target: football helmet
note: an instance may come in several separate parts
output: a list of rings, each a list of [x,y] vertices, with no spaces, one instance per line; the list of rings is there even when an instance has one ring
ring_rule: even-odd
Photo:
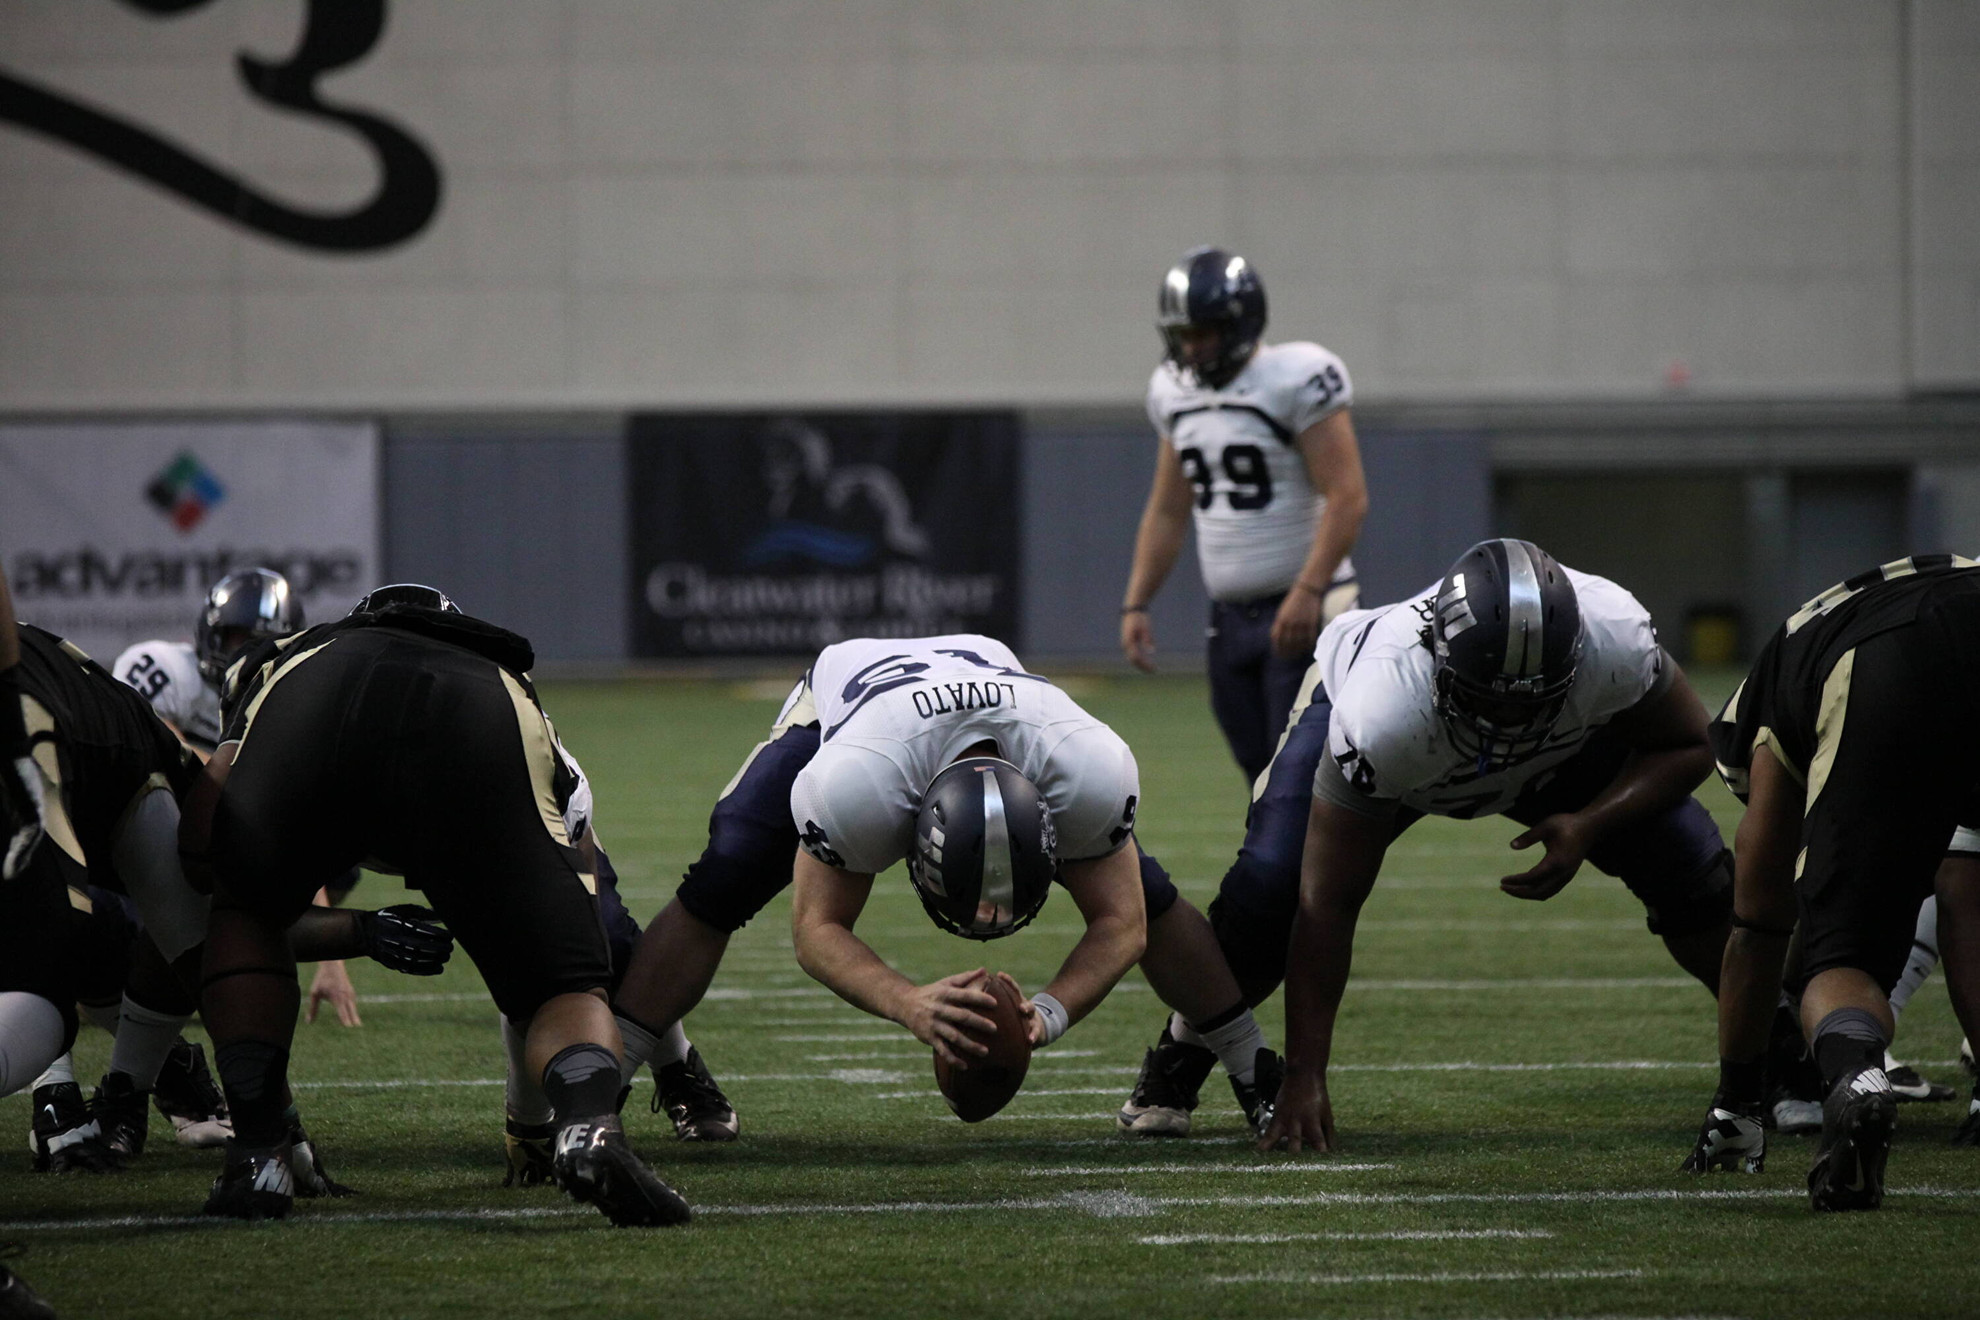
[[[292,635],[305,627],[302,603],[284,576],[271,570],[258,568],[229,573],[211,588],[195,624],[194,645],[201,676],[217,689],[229,665],[245,649],[264,640]]]
[[[377,587],[362,597],[353,608],[352,613],[378,612],[391,607],[409,606],[453,613],[462,613],[459,607],[444,593],[433,587],[412,583],[399,583]]]
[[[1498,539],[1475,544],[1450,567],[1437,592],[1430,627],[1434,664],[1434,706],[1457,749],[1476,758],[1479,773],[1507,768],[1544,747],[1568,699],[1584,645],[1576,591],[1561,566],[1547,553],[1526,540]]]
[[[1165,344],[1167,358],[1185,375],[1210,388],[1221,388],[1241,370],[1256,348],[1267,321],[1266,293],[1256,272],[1244,258],[1208,245],[1190,250],[1166,273],[1159,292],[1157,325]],[[1190,345],[1186,330],[1211,330],[1215,336],[1208,350]]]
[[[995,757],[975,756],[956,761],[938,773],[923,795],[907,865],[914,889],[934,923],[951,933],[978,940],[1002,938],[1029,923],[1042,907],[1058,871],[1056,836],[1049,807],[1037,789],[1013,764]]]

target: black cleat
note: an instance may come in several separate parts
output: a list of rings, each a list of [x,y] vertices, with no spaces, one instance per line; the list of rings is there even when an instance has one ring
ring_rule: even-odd
[[[1207,1048],[1176,1041],[1166,1024],[1155,1047],[1147,1051],[1135,1088],[1116,1118],[1121,1130],[1143,1136],[1187,1136],[1202,1085],[1217,1061],[1215,1053]]]
[[[74,1081],[34,1088],[32,1095],[33,1114],[30,1131],[30,1146],[35,1172],[114,1172],[122,1169],[122,1162],[103,1141],[99,1124]]]
[[[631,1151],[617,1115],[603,1115],[562,1125],[556,1136],[552,1168],[555,1184],[578,1201],[595,1205],[617,1226],[668,1226],[688,1223],[693,1215],[687,1202],[657,1176]]]
[[[107,1071],[90,1099],[90,1114],[97,1122],[102,1142],[119,1158],[126,1161],[136,1158],[142,1154],[147,1139],[150,1093],[137,1088],[133,1078],[123,1072]]]
[[[5,1264],[0,1263],[0,1320],[56,1320],[56,1313],[51,1305]],[[22,1249],[12,1244],[0,1245],[0,1262],[17,1257],[22,1253]]]
[[[357,1194],[354,1189],[337,1181],[330,1175],[312,1141],[297,1119],[291,1116],[288,1133],[289,1163],[295,1185],[294,1195],[305,1198],[346,1197]]]
[[[181,1038],[174,1044],[152,1090],[154,1103],[159,1112],[172,1122],[178,1143],[193,1147],[220,1147],[234,1134],[223,1093],[210,1072],[202,1046]]]
[[[691,1046],[683,1060],[653,1068],[656,1089],[652,1105],[653,1112],[665,1111],[674,1125],[678,1139],[683,1141],[728,1142],[736,1140],[739,1134],[739,1121],[736,1111],[713,1078],[697,1048]]]
[[[1896,1121],[1896,1101],[1882,1068],[1871,1067],[1839,1080],[1825,1101],[1822,1141],[1808,1179],[1812,1208],[1818,1211],[1871,1210],[1881,1206],[1885,1166]]]
[[[1968,1147],[1980,1147],[1980,1083],[1976,1083],[1974,1094],[1970,1100],[1967,1114],[1951,1140],[1951,1145]]]
[[[1894,1096],[1900,1103],[1913,1102],[1939,1103],[1952,1100],[1956,1095],[1953,1087],[1924,1079],[1912,1066],[1897,1061],[1886,1052],[1884,1070],[1890,1082]]]
[[[228,1141],[224,1170],[214,1181],[202,1211],[203,1215],[251,1220],[286,1218],[292,1207],[298,1189],[290,1161],[291,1151],[287,1142],[274,1146],[248,1147],[235,1140]]]
[[[535,1187],[550,1182],[552,1175],[552,1150],[556,1129],[554,1123],[532,1124],[522,1123],[512,1117],[505,1121],[505,1154],[508,1170],[501,1186]]]
[[[1255,1056],[1253,1081],[1248,1084],[1231,1079],[1232,1088],[1251,1128],[1253,1136],[1262,1136],[1272,1120],[1278,1092],[1286,1074],[1283,1061],[1273,1050],[1261,1048]]]

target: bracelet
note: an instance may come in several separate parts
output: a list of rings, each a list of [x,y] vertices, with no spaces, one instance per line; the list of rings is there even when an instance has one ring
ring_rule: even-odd
[[[1145,605],[1129,605],[1121,607],[1120,613],[1123,616],[1140,613],[1149,613],[1149,606]]]
[[[1049,1045],[1061,1037],[1069,1026],[1068,1012],[1057,999],[1048,993],[1042,991],[1030,997],[1032,1006],[1043,1024],[1041,1045]]]

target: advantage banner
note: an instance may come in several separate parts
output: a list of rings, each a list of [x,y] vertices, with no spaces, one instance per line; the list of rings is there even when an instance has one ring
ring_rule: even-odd
[[[267,567],[282,572],[299,592],[309,624],[345,613],[379,576],[379,439],[373,424],[344,422],[174,422],[0,424],[0,550],[20,618],[68,638],[107,666],[131,643],[149,639],[190,640],[196,615],[211,585],[236,568]]]
[[[1017,415],[996,413],[642,415],[631,422],[633,643],[641,657],[807,656],[843,638],[981,632],[1014,642],[1019,547]]]

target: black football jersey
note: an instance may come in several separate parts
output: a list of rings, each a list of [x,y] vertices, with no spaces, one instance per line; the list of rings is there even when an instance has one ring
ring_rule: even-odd
[[[187,787],[199,763],[139,693],[114,677],[72,644],[31,624],[18,626],[22,662],[14,672],[21,692],[45,710],[53,728],[29,711],[28,724],[31,740],[55,745],[62,781],[64,806],[87,858],[96,866],[107,862],[110,834],[132,801],[154,778],[176,793]]]
[[[1902,559],[1848,579],[1807,602],[1774,633],[1744,681],[1710,726],[1710,739],[1720,775],[1734,794],[1745,801],[1754,747],[1765,744],[1804,782],[1816,747],[1816,727],[1825,681],[1842,656],[1869,639],[1915,621],[1926,603],[1947,592],[1980,594],[1980,564],[1954,555],[1922,555]]]

